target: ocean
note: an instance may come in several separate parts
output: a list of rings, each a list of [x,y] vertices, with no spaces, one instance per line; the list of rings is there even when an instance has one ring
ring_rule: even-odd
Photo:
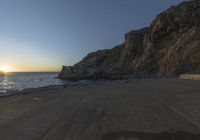
[[[9,93],[11,91],[20,91],[26,89],[44,87],[48,86],[65,85],[86,85],[97,84],[101,84],[107,82],[113,82],[109,80],[88,80],[72,81],[57,79],[56,77],[58,76],[58,72],[14,72],[12,73],[7,73],[6,76],[0,77],[0,96],[5,93]]]
[[[56,72],[15,72],[13,73],[7,73],[6,76],[0,77],[0,92],[6,92],[10,90],[13,91],[20,91],[24,89],[33,88],[43,87],[47,86],[56,85],[63,85],[67,83],[67,81],[62,80],[55,78],[59,74]]]

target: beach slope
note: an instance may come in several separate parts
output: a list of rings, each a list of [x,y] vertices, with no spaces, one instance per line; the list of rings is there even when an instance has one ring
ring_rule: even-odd
[[[159,80],[146,80],[142,81],[125,83],[115,82],[95,85],[81,86],[61,87],[47,88],[29,91],[25,94],[3,97],[0,98],[0,139],[5,140],[156,140],[189,140],[200,140],[200,81],[173,79],[167,79],[163,80]]]

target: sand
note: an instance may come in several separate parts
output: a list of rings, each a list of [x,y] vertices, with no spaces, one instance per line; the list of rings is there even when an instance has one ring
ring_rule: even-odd
[[[121,83],[117,82],[94,85],[82,86],[61,87],[47,88],[31,90],[27,90],[25,94],[3,97],[0,98],[0,140],[200,140],[200,81],[173,79],[164,79],[162,80],[149,80],[127,83]]]

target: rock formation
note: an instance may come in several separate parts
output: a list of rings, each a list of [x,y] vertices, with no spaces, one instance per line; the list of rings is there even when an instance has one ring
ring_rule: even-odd
[[[0,72],[0,77],[3,76],[5,76],[5,73],[1,71]]]
[[[64,79],[74,80],[85,79],[112,79],[142,77],[151,77],[176,76],[183,73],[200,73],[200,0],[192,0],[183,2],[177,6],[173,6],[168,9],[157,16],[155,20],[151,23],[150,27],[145,28],[128,32],[125,36],[125,40],[123,44],[117,46],[112,49],[101,50],[89,54],[81,61],[73,66],[63,66],[62,70],[58,77]]]

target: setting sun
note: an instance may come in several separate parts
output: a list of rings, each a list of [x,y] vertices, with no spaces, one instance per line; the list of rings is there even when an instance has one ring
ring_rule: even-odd
[[[0,69],[0,71],[7,72],[9,72],[13,69],[9,66],[1,66]]]

